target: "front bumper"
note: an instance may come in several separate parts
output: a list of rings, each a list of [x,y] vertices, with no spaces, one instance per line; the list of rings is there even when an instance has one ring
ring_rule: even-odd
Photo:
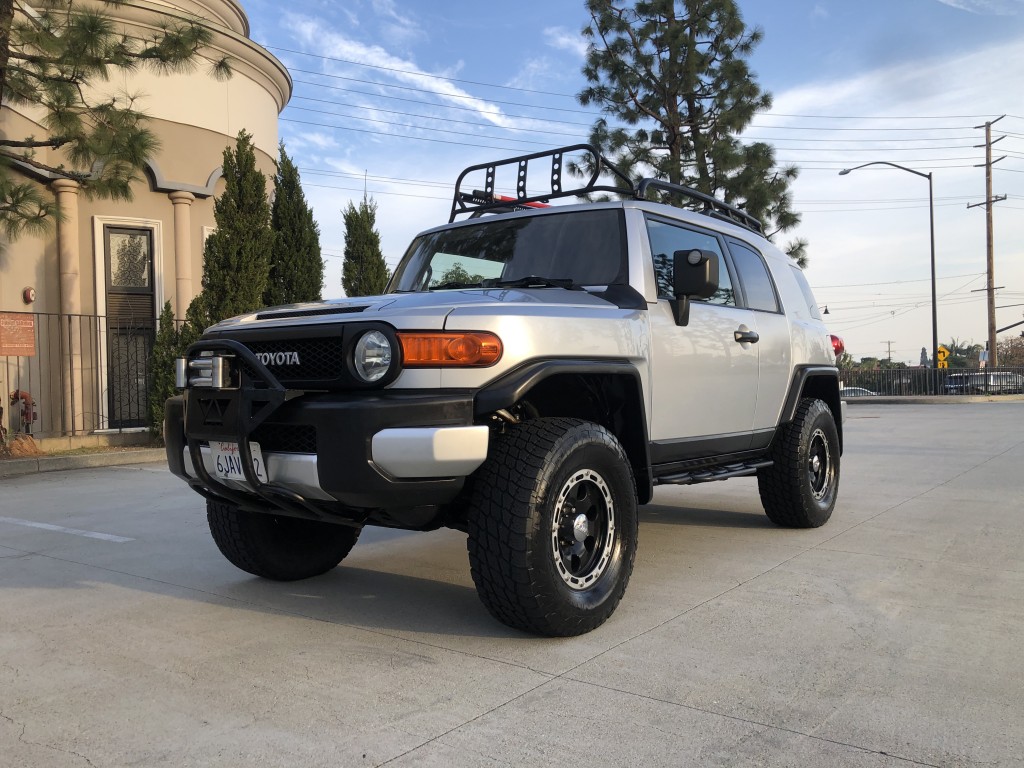
[[[204,494],[228,499],[242,506],[336,512],[430,506],[451,502],[463,487],[464,478],[486,459],[489,428],[473,424],[473,393],[392,391],[344,393],[294,393],[257,424],[241,416],[249,411],[245,390],[216,390],[193,388],[167,402],[165,410],[165,437],[169,469]],[[242,444],[259,443],[266,463],[266,485],[253,476],[246,482],[215,479],[213,457],[208,445],[212,439]]]

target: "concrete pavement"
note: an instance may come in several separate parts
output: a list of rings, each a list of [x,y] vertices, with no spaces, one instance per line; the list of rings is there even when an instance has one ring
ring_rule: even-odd
[[[344,565],[322,578],[288,584],[260,581],[230,566],[207,534],[202,500],[155,463],[0,479],[0,766],[546,766],[551,765],[1024,766],[1024,482],[1024,403],[1005,402],[955,406],[861,405],[849,410],[840,502],[829,525],[809,532],[777,529],[762,515],[753,479],[658,490],[654,503],[642,509],[638,559],[626,598],[608,624],[579,639],[553,640],[525,636],[492,621],[472,590],[463,535],[448,530],[424,534],[368,529]]]

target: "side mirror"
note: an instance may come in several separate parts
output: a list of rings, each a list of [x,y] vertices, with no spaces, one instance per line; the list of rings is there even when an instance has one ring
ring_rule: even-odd
[[[715,252],[695,249],[675,251],[673,255],[673,291],[676,298],[674,305],[676,324],[682,326],[687,325],[691,298],[706,299],[711,298],[719,288],[719,256]]]

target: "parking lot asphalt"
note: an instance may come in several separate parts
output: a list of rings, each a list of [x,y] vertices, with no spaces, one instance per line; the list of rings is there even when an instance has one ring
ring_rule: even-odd
[[[654,503],[642,508],[638,559],[625,599],[608,623],[582,638],[552,640],[527,636],[493,622],[474,594],[462,533],[414,533],[369,529],[343,565],[321,578],[287,584],[262,581],[237,570],[221,557],[208,533],[202,500],[156,464],[44,473],[0,479],[0,766],[756,766],[1024,766],[1024,402],[957,405],[860,405],[848,412],[839,504],[831,521],[821,529],[796,531],[772,527],[761,511],[753,478],[658,490]]]

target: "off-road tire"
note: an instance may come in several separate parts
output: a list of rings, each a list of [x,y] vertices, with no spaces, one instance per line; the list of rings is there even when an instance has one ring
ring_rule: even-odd
[[[260,577],[280,581],[294,581],[320,575],[334,569],[350,551],[359,537],[360,529],[354,527],[276,515],[268,513],[241,511],[232,504],[207,500],[208,523],[214,540],[223,555],[239,569]]]
[[[630,463],[617,439],[604,427],[577,419],[543,418],[507,426],[504,433],[492,437],[487,459],[468,482],[468,550],[472,576],[482,603],[495,618],[511,627],[546,636],[574,636],[593,630],[609,618],[621,599],[631,575],[637,543],[637,505],[635,485]]]
[[[823,401],[813,398],[805,398],[800,401],[794,420],[781,428],[776,436],[771,449],[772,466],[758,471],[758,487],[764,511],[772,522],[782,527],[799,528],[812,528],[821,526],[830,518],[836,502],[840,475],[840,454],[838,433],[832,411]]]

